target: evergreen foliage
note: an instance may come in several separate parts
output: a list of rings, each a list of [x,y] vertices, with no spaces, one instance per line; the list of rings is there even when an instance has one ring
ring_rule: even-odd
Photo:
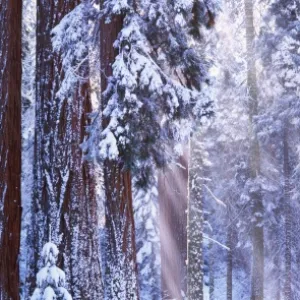
[[[49,242],[44,245],[41,255],[43,263],[43,267],[38,273],[36,279],[37,287],[32,295],[31,300],[72,300],[71,296],[68,292],[65,287],[65,273],[59,268],[56,265],[57,260],[59,252],[55,244]]]
[[[143,186],[147,185],[153,173],[154,166],[161,167],[178,155],[182,154],[180,143],[186,140],[190,135],[197,119],[211,114],[211,101],[201,91],[202,84],[208,80],[207,72],[209,65],[204,56],[197,53],[192,45],[191,40],[196,30],[200,30],[200,26],[204,24],[210,27],[215,10],[213,2],[205,1],[186,2],[180,1],[142,1],[138,2],[130,1],[105,1],[103,8],[100,13],[100,18],[105,18],[108,23],[114,15],[124,15],[123,28],[120,32],[114,46],[118,52],[113,66],[113,74],[109,79],[109,84],[103,95],[104,110],[102,115],[104,127],[100,130],[99,155],[100,159],[119,160],[124,163],[125,168],[132,170],[137,179],[135,184]],[[167,146],[172,146],[169,152]]]

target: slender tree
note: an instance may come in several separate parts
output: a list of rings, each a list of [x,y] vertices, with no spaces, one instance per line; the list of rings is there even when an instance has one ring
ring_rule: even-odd
[[[252,236],[253,258],[251,280],[251,300],[262,300],[264,296],[264,241],[263,218],[264,213],[262,193],[258,180],[258,176],[260,173],[260,149],[258,139],[254,127],[253,119],[258,113],[258,103],[257,82],[257,78],[255,62],[254,42],[255,34],[254,25],[253,2],[252,0],[244,0],[245,10],[246,41],[247,57],[247,81],[249,93],[248,97],[249,109],[250,133],[251,144],[250,147],[250,175],[251,181],[250,186],[250,199],[253,212]]]
[[[188,299],[194,300],[198,299],[203,300],[203,233],[204,229],[203,204],[203,162],[202,157],[203,153],[201,145],[201,134],[195,134],[191,139],[190,145],[189,180],[188,217],[187,221],[188,221],[187,233],[188,237],[187,250],[187,293]]]
[[[288,141],[288,131],[287,124],[284,124],[283,135],[283,163],[284,185],[284,190],[285,212],[285,283],[284,294],[286,300],[292,300],[292,244],[291,246],[292,240],[292,215],[290,198],[291,188],[291,174],[290,159]]]
[[[21,33],[22,1],[0,0],[0,25],[2,32],[0,42],[0,171],[0,268],[0,300],[19,299],[19,266],[18,259],[20,243],[21,207],[20,191],[21,187],[20,183],[21,169]]]
[[[215,298],[215,276],[214,265],[215,263],[213,253],[213,249],[212,249],[214,246],[212,242],[209,242],[209,247],[208,245],[209,251],[211,253],[209,257],[209,299],[214,300]]]

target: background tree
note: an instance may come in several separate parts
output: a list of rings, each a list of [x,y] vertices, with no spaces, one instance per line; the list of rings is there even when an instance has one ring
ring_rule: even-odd
[[[203,272],[204,268],[203,255],[203,239],[204,225],[203,202],[203,191],[204,165],[202,157],[206,155],[203,150],[202,139],[201,135],[198,133],[191,138],[190,145],[190,153],[188,169],[189,183],[188,207],[187,222],[187,234],[188,238],[187,247],[187,295],[188,299],[197,299],[202,300],[204,299],[203,290]]]
[[[204,240],[203,259],[206,264],[213,260],[214,267],[204,267],[204,293],[208,298],[209,282],[210,277],[214,282],[214,298],[219,299],[234,299],[238,297],[245,298],[249,297],[250,275],[250,262],[248,258],[251,254],[249,250],[251,243],[249,232],[251,215],[249,198],[243,196],[245,184],[247,177],[247,166],[249,158],[248,119],[248,113],[245,99],[247,94],[246,79],[245,43],[243,43],[245,36],[243,29],[244,15],[243,1],[226,1],[223,6],[218,18],[214,35],[209,35],[208,49],[210,56],[214,58],[212,71],[212,85],[207,91],[210,98],[215,100],[214,115],[200,130],[198,141],[199,146],[195,150],[195,167],[197,160],[202,161],[202,176],[196,173],[202,183],[204,222]],[[209,243],[208,237],[214,240]],[[215,246],[209,248],[209,244]]]
[[[251,300],[262,300],[264,297],[264,239],[263,222],[264,210],[262,194],[259,178],[261,165],[260,148],[258,139],[254,127],[253,119],[258,115],[258,99],[256,65],[254,47],[255,32],[254,27],[253,0],[244,0],[245,10],[246,45],[247,57],[247,77],[248,93],[250,132],[250,163],[249,167],[250,173],[250,177],[248,181],[249,195],[251,200],[252,212],[252,241],[253,257],[251,279]]]
[[[297,199],[298,195],[296,186],[299,184],[295,181],[296,175],[297,148],[299,144],[299,140],[296,133],[299,127],[298,123],[299,115],[299,95],[298,91],[299,79],[297,75],[299,68],[299,36],[298,29],[300,24],[299,21],[300,6],[294,1],[287,1],[284,3],[277,1],[272,2],[265,15],[265,25],[260,37],[262,61],[264,66],[264,71],[261,77],[266,83],[266,87],[262,89],[262,96],[268,97],[270,105],[264,109],[264,115],[260,118],[259,129],[264,145],[272,145],[275,158],[274,168],[278,169],[281,199],[277,204],[277,208],[284,210],[284,232],[278,232],[277,239],[282,242],[277,252],[285,257],[284,270],[284,279],[281,275],[281,279],[284,283],[284,295],[285,299],[291,299],[297,296],[297,279],[293,277],[293,269],[298,267],[295,248],[298,239],[292,232],[297,223],[293,216],[293,212],[298,211]],[[267,89],[270,85],[275,86],[277,89]],[[281,268],[277,272],[283,273]],[[273,21],[274,27],[270,26]],[[278,215],[276,219],[281,219]]]

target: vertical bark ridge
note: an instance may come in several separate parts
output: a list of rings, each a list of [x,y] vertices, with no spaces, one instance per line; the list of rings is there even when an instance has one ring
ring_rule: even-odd
[[[44,243],[50,239],[58,245],[61,255],[58,266],[66,272],[68,288],[74,299],[103,299],[100,261],[99,260],[99,247],[97,209],[97,202],[94,178],[92,174],[93,166],[83,160],[83,154],[80,145],[83,141],[88,123],[87,113],[91,112],[90,89],[88,82],[78,82],[74,93],[67,99],[59,99],[56,95],[64,78],[61,56],[53,53],[51,38],[51,30],[61,21],[63,17],[79,4],[80,0],[52,1],[38,0],[37,25],[37,62],[36,85],[36,123],[35,146],[35,181],[33,206],[34,210],[32,223],[34,234],[29,243],[35,250],[35,257],[32,263],[34,267],[30,276],[31,292],[34,285],[34,277],[38,267],[36,262],[39,261],[39,254]],[[82,65],[80,72],[88,79],[89,71],[87,66]]]
[[[0,258],[0,300],[13,299],[19,300],[19,264],[18,259],[20,243],[21,211],[20,186],[21,164],[21,27],[22,1],[0,0],[0,27],[2,32],[0,42]]]

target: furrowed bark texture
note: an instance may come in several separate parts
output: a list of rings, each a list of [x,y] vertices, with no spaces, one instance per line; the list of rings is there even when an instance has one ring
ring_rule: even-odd
[[[245,12],[246,39],[247,55],[247,83],[249,91],[249,114],[251,135],[250,158],[250,174],[252,182],[257,186],[250,192],[252,212],[254,219],[252,223],[252,236],[253,258],[251,280],[251,300],[263,300],[264,296],[264,239],[263,218],[264,212],[262,194],[257,182],[257,177],[260,173],[260,150],[257,136],[254,130],[253,118],[257,115],[258,111],[257,81],[256,74],[254,43],[255,32],[254,27],[253,0],[244,0]]]
[[[186,266],[187,256],[187,222],[188,178],[188,151],[185,151],[179,162],[184,168],[176,166],[171,167],[167,170],[160,172],[159,179],[159,194],[160,216],[161,251],[162,285],[162,296],[168,299],[183,299],[181,291],[187,294],[187,284],[186,280],[187,270]]]
[[[68,289],[72,295],[73,299],[103,299],[99,250],[97,210],[97,203],[93,170],[92,166],[83,161],[83,156],[80,147],[85,135],[85,128],[88,124],[86,113],[91,111],[89,84],[85,82],[78,83],[74,93],[67,99],[58,99],[56,95],[64,76],[61,57],[52,51],[51,36],[51,31],[61,20],[68,13],[81,1],[77,0],[65,0],[53,1],[37,0],[37,36],[36,89],[36,123],[34,169],[35,183],[33,201],[32,227],[34,234],[29,239],[29,246],[34,248],[34,261],[31,262],[34,267],[28,279],[31,285],[31,293],[34,286],[34,277],[38,267],[36,263],[44,243],[50,239],[59,246],[60,256],[58,264],[65,272],[67,276]],[[82,66],[83,76],[88,78],[88,66]]]
[[[20,187],[21,163],[21,27],[22,1],[18,0],[0,0],[0,26],[1,30],[0,47],[0,300],[12,299],[19,300],[19,267],[18,258],[20,243],[21,210]]]
[[[139,299],[137,281],[136,247],[135,242],[135,228],[132,201],[132,184],[130,171],[124,169],[122,164],[116,161],[107,161],[104,162],[104,184],[106,199],[105,207],[106,209],[106,236],[107,256],[105,270],[105,295],[106,299]],[[113,44],[117,38],[118,34],[122,28],[123,20],[123,16],[114,16],[109,24],[105,24],[104,20],[101,21],[100,28],[100,43],[101,66],[101,90],[105,91],[107,84],[107,77],[112,76],[112,70],[111,66],[117,53],[113,47]],[[104,119],[103,126],[106,126],[108,120]],[[106,104],[102,103],[102,110]]]

